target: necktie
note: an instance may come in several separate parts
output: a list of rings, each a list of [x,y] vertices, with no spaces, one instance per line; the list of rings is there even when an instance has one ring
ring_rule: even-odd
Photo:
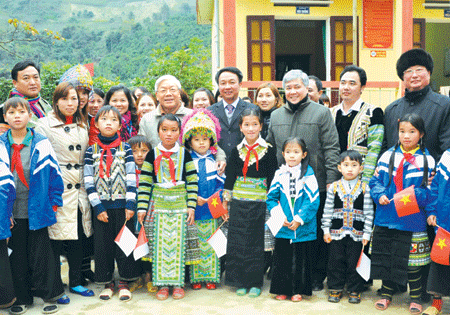
[[[397,170],[396,175],[394,178],[394,182],[396,186],[397,192],[403,190],[403,176],[404,162],[405,160],[416,167],[418,170],[419,168],[415,162],[415,156],[409,153],[403,153],[403,157],[401,161]]]
[[[176,183],[175,174],[175,170],[174,163],[171,157],[171,155],[174,153],[172,152],[161,151],[161,154],[156,158],[154,163],[155,169],[155,173],[156,177],[159,170],[160,163],[163,157],[167,159],[168,159],[169,165],[169,169],[172,183],[175,185]]]
[[[21,159],[21,155],[20,152],[25,145],[23,144],[17,145],[19,144],[12,144],[13,152],[13,154],[11,160],[11,172],[13,172],[15,168],[17,173],[17,174],[21,182],[29,189],[29,187],[26,181],[25,177],[22,163]]]
[[[106,160],[106,169],[107,177],[110,177],[110,169],[113,162],[113,158],[111,150],[111,148],[118,147],[121,143],[121,142],[120,138],[118,138],[108,145],[106,145],[98,141],[98,144],[103,150],[100,157],[99,170],[99,176],[104,179],[104,175],[103,160],[105,151],[107,155]]]
[[[234,111],[234,106],[233,106],[229,104],[229,105],[226,106],[227,112],[227,113],[230,117],[233,113]]]
[[[258,145],[258,143],[257,143],[252,146],[245,145],[248,150],[244,163],[243,170],[244,181],[245,181],[247,172],[248,170],[248,166],[251,153],[253,153],[256,159],[256,168],[258,172],[259,166],[259,162],[258,155],[255,149]]]

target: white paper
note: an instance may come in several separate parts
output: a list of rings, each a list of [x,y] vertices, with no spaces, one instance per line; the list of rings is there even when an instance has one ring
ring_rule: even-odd
[[[119,238],[116,237],[115,241],[117,244],[125,254],[127,257],[133,252],[135,248],[137,243],[137,239],[133,233],[126,227],[128,226],[124,226],[119,234],[122,233]]]
[[[135,260],[137,260],[143,257],[149,253],[149,249],[148,244],[143,244],[138,247],[135,248],[133,252],[133,256]]]
[[[370,277],[371,267],[371,261],[369,257],[364,253],[362,253],[360,260],[361,260],[359,265],[356,269],[357,271],[365,281],[368,281]]]
[[[273,235],[276,236],[279,231],[282,227],[286,219],[286,217],[280,204],[277,205],[277,206],[273,208],[270,212],[270,217],[268,221],[266,223]]]
[[[227,239],[224,234],[219,228],[207,241],[213,248],[216,253],[217,257],[219,258],[226,254],[227,243]]]
[[[12,252],[12,248],[11,250],[8,246],[7,250],[8,248],[8,256],[10,256]]]

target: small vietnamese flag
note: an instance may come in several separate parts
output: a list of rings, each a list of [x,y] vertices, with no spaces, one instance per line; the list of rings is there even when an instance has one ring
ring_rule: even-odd
[[[432,261],[442,265],[450,265],[450,233],[443,228],[439,227],[435,237],[431,252],[431,257]]]
[[[394,202],[397,213],[399,217],[401,217],[421,212],[420,211],[417,202],[414,190],[414,185],[413,185],[395,194],[394,195]]]
[[[136,246],[133,252],[134,259],[137,260],[146,255],[149,253],[148,240],[145,233],[145,229],[141,227],[138,237]]]
[[[219,191],[215,193],[207,199],[209,209],[213,218],[218,218],[223,215],[228,213],[227,209],[224,208],[221,201]]]
[[[115,242],[119,247],[125,254],[127,257],[132,253],[135,248],[137,243],[137,239],[134,235],[128,228],[125,224],[120,231],[115,239]]]

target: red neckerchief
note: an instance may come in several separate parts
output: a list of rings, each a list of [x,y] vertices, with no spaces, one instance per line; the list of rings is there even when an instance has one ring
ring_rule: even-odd
[[[121,142],[120,138],[118,138],[108,145],[103,144],[101,141],[98,141],[98,144],[103,150],[100,157],[99,170],[99,176],[104,179],[103,158],[106,151],[107,154],[106,163],[106,167],[107,177],[110,177],[110,169],[111,165],[113,162],[113,158],[111,150],[111,148],[118,147],[121,143]]]
[[[247,172],[248,170],[248,166],[251,153],[253,153],[256,159],[256,166],[257,172],[259,167],[259,162],[258,155],[255,149],[259,144],[257,143],[251,146],[245,145],[248,150],[244,163],[243,170],[244,181],[245,181]]]
[[[72,124],[73,122],[73,116],[65,116],[66,120],[65,124]]]
[[[172,152],[161,151],[161,154],[156,158],[154,163],[155,169],[155,175],[156,177],[159,170],[160,163],[163,157],[167,159],[168,159],[169,165],[169,169],[172,182],[175,186],[176,182],[175,175],[175,168],[174,163],[171,157],[171,155],[174,153]]]
[[[140,187],[139,186],[139,179],[141,172],[141,170],[136,168],[135,173],[136,171],[136,188]]]
[[[95,117],[92,117],[90,122],[89,131],[89,145],[92,145],[99,142],[98,138],[98,134],[100,133],[98,129],[95,125]]]
[[[397,170],[396,175],[394,178],[394,182],[396,186],[397,192],[403,190],[403,174],[404,162],[405,160],[416,167],[418,170],[419,168],[415,162],[415,157],[413,154],[405,152],[404,154],[403,152],[403,157]]]
[[[11,158],[11,172],[13,172],[15,168],[17,173],[17,174],[21,182],[29,189],[28,183],[26,181],[25,177],[22,163],[21,159],[21,155],[20,152],[25,145],[23,144],[17,145],[19,144],[12,144],[13,152],[13,154]]]

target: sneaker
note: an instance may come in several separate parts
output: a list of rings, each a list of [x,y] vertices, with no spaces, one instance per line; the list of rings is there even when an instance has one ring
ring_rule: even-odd
[[[348,302],[354,304],[359,304],[361,301],[361,293],[355,292],[353,292],[349,294],[349,297]]]
[[[330,291],[328,299],[329,302],[336,303],[340,302],[340,301],[342,297],[342,291]]]

